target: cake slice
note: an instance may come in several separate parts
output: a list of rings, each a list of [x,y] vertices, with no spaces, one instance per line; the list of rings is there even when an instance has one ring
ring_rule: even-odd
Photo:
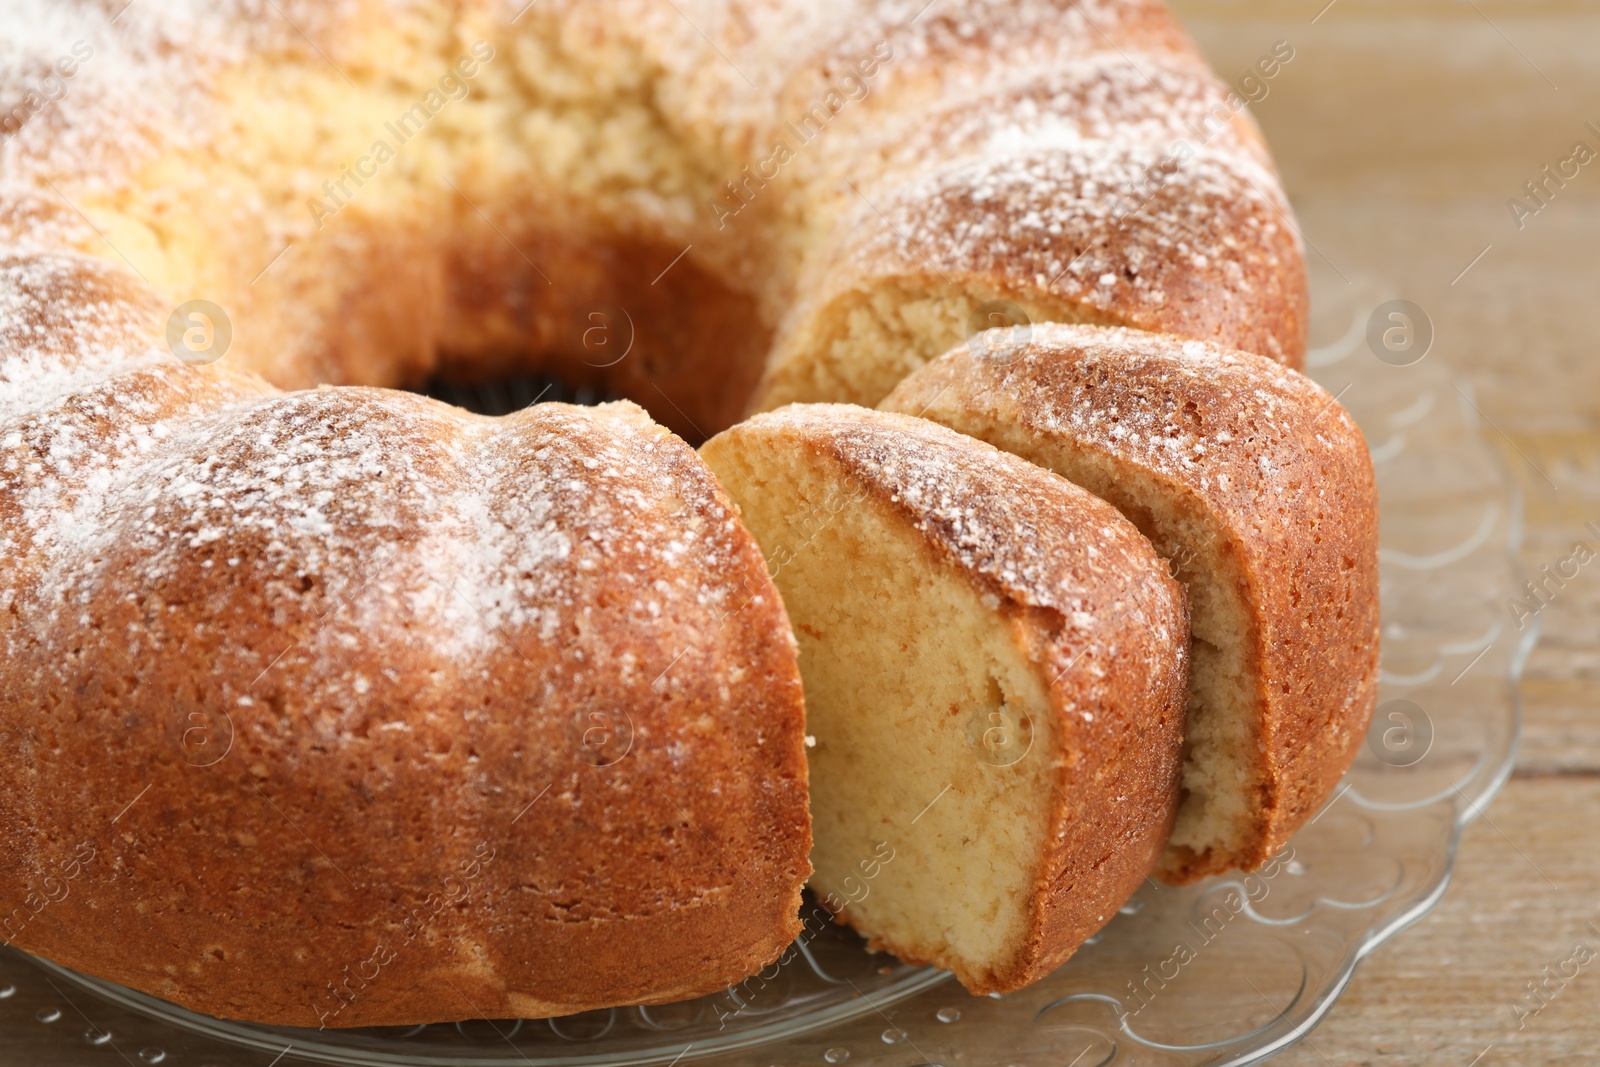
[[[1027,343],[958,346],[903,381],[881,406],[936,421],[1047,467],[1115,505],[1149,537],[1187,588],[1194,636],[1181,808],[1159,873],[1180,883],[1234,868],[1258,868],[1327,799],[1364,738],[1378,683],[1378,595],[1376,493],[1371,461],[1359,430],[1334,398],[1304,376],[1264,358],[1193,341],[1129,330],[1035,323]]]
[[[1054,969],[1111,917],[1146,875],[1166,841],[1177,796],[1189,624],[1183,594],[1148,541],[1114,509],[1059,477],[1014,456],[924,420],[845,405],[793,405],[736,425],[701,449],[765,554],[797,635],[806,701],[814,839],[812,888],[839,918],[900,959],[948,968],[975,994],[1010,991]]]

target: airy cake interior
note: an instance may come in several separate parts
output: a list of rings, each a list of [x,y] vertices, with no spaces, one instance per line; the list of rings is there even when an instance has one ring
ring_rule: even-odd
[[[1176,875],[1193,860],[1210,852],[1233,854],[1256,838],[1255,794],[1260,788],[1260,721],[1254,629],[1234,537],[1195,496],[1134,465],[973,412],[958,415],[944,409],[930,416],[1055,471],[1117,507],[1171,563],[1173,575],[1187,588],[1192,639],[1181,802],[1162,869]]]
[[[782,348],[763,385],[762,402],[766,408],[792,402],[845,402],[871,406],[877,404],[906,376],[976,333],[999,327],[1000,333],[986,335],[996,346],[1024,342],[1032,322],[1091,322],[1082,310],[1065,304],[1011,299],[973,285],[887,277],[864,289],[851,289],[834,298]]]
[[[702,454],[742,508],[742,517],[767,554],[798,639],[806,695],[814,835],[812,886],[823,900],[844,904],[847,920],[876,944],[906,959],[934,963],[977,983],[1006,967],[1026,929],[1036,863],[1048,841],[1054,728],[1044,683],[1013,640],[1013,630],[998,602],[938,557],[908,521],[868,495],[857,493],[833,459],[740,427],[708,444]]]

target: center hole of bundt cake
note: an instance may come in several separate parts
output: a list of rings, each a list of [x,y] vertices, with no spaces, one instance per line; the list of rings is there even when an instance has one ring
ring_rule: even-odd
[[[455,291],[447,303],[451,309],[430,353],[416,352],[409,359],[412,389],[483,414],[500,415],[543,400],[587,404],[627,398],[643,406],[655,420],[696,444],[741,419],[755,387],[771,337],[748,295],[733,292],[694,262],[693,253],[655,245],[633,256],[619,256],[616,249],[599,242],[585,251],[595,262],[578,263],[576,253],[567,255],[566,270],[549,269],[531,280],[511,272],[496,285],[479,275],[472,299]],[[481,318],[466,313],[472,300],[478,301]]]
[[[456,381],[439,377],[432,378],[414,391],[481,415],[503,416],[541,402],[558,402],[582,405],[593,405],[619,399],[617,394],[592,385],[575,385],[555,376],[530,374],[498,377],[475,381]]]
[[[395,309],[396,324],[382,340],[401,354],[395,379],[413,389],[484,413],[501,414],[533,402],[553,400],[582,403],[628,398],[646,409],[654,419],[693,443],[701,441],[743,418],[773,336],[750,293],[735,288],[702,259],[699,247],[651,238],[621,236],[591,219],[569,219],[570,228],[585,230],[585,240],[555,231],[547,219],[506,219],[499,229],[473,239],[463,235],[445,259],[444,269],[415,294],[439,309],[420,336],[407,332],[403,308]]]

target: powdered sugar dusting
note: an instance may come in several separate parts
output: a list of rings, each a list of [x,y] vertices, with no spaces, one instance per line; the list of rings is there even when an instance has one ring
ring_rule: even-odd
[[[115,191],[140,161],[206,127],[213,106],[208,86],[216,71],[243,56],[250,9],[269,10],[266,5],[182,0],[164,5],[95,3],[90,0],[19,0],[9,6],[4,34],[0,34],[0,102],[12,116],[14,129],[0,143],[0,170],[9,180],[69,182],[74,189]]]
[[[1274,361],[1203,342],[1185,341],[1129,330],[1084,330],[1050,326],[1041,331],[1038,347],[1029,349],[1005,377],[1020,386],[1046,363],[1067,359],[1074,363],[1073,375],[1084,383],[1102,382],[1104,402],[1090,403],[1091,396],[1069,388],[1046,402],[1047,390],[1039,391],[1041,428],[1117,443],[1118,449],[1154,470],[1203,480],[1227,467],[1239,482],[1267,484],[1316,455],[1340,456],[1359,435],[1348,413],[1314,381]],[[1241,452],[1253,456],[1254,477],[1230,460]],[[1139,393],[1124,396],[1114,384],[1121,381],[1141,382]]]
[[[1031,279],[1052,291],[1106,311],[1125,303],[1156,309],[1168,302],[1171,276],[1205,277],[1223,290],[1248,291],[1252,273],[1243,259],[1269,244],[1279,232],[1278,204],[1265,190],[1276,187],[1272,176],[1255,164],[1230,155],[1201,153],[1154,184],[1149,175],[1160,174],[1167,150],[1084,140],[1055,150],[965,163],[908,185],[885,210],[890,224],[871,228],[873,235],[851,251],[855,259],[874,263],[893,258],[919,270]]]
[[[26,254],[0,249],[0,392],[0,424],[52,399],[83,389],[121,365],[149,361],[154,307],[133,282],[102,264],[78,255],[47,253]]]
[[[971,156],[1009,159],[1054,149],[1082,151],[1089,142],[1172,151],[1177,141],[1247,158],[1270,170],[1268,156],[1251,134],[1247,118],[1233,118],[1222,103],[1229,90],[1217,77],[1190,59],[1159,53],[1109,51],[1088,55],[1069,64],[1029,72],[1027,77],[958,102],[932,120],[918,121],[909,138],[896,129],[897,139],[882,146],[900,168],[925,170],[929,159],[952,161]],[[1226,124],[1218,119],[1218,112],[1231,118]]]
[[[632,559],[629,575],[646,617],[660,582],[684,583],[677,592],[715,611],[736,597],[739,534],[730,521],[705,520],[723,512],[710,477],[683,478],[693,453],[628,404],[577,410],[550,405],[501,420],[480,419],[408,394],[362,389],[321,390],[246,400],[177,403],[169,375],[145,368],[7,428],[8,456],[38,455],[25,465],[26,487],[5,494],[21,505],[21,526],[40,565],[33,623],[47,632],[58,620],[83,623],[100,596],[108,559],[134,572],[116,581],[144,591],[179,587],[196,568],[246,568],[252,584],[310,588],[355,608],[343,625],[330,625],[319,639],[336,652],[342,629],[356,633],[402,604],[413,625],[436,634],[435,644],[462,656],[525,629],[548,641],[584,607],[585,592],[607,560]],[[120,429],[95,439],[89,427],[108,418]]]
[[[1055,475],[993,447],[925,420],[845,405],[796,404],[754,417],[750,423],[791,435],[835,454],[850,475],[875,487],[934,546],[948,554],[963,571],[993,583],[996,592],[1015,603],[1058,611],[1081,641],[1093,641],[1108,655],[1119,631],[1129,627],[1155,635],[1157,649],[1186,622],[1170,613],[1171,598],[1145,595],[1150,575],[1162,569],[1147,541],[1111,506]]]
[[[1034,439],[1075,442],[1074,447],[1099,451],[1199,490],[1214,506],[1231,511],[1240,525],[1256,529],[1270,546],[1310,520],[1294,503],[1330,484],[1345,488],[1329,471],[1349,471],[1354,479],[1366,470],[1361,432],[1335,398],[1302,374],[1266,358],[1208,343],[1131,330],[1036,323],[1028,343],[997,358],[987,352],[962,350],[942,357],[905,383],[892,402],[895,407],[925,408],[924,401],[1013,425]]]

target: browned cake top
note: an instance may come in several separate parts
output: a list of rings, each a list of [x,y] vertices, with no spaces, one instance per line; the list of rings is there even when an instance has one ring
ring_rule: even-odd
[[[388,604],[418,629],[432,629],[433,653],[465,662],[508,630],[551,640],[574,624],[601,577],[626,609],[662,632],[663,645],[694,642],[661,608],[665,601],[687,601],[712,612],[732,611],[745,593],[740,566],[751,547],[691,450],[629,403],[587,409],[547,404],[498,420],[479,418],[413,394],[358,389],[241,396],[208,374],[168,362],[124,370],[97,387],[64,397],[0,426],[10,447],[0,479],[0,500],[18,509],[8,532],[30,545],[38,584],[21,619],[32,640],[50,640],[106,595],[97,561],[125,557],[142,588],[164,587],[197,565],[220,574],[247,567],[254,582],[314,583],[320,595],[371,603],[357,594],[374,581],[403,600]],[[349,673],[347,648],[370,639],[376,621],[345,614],[318,632],[330,684]],[[215,584],[219,614],[239,595],[236,578]]]
[[[778,427],[833,455],[849,474],[898,511],[942,554],[962,570],[989,584],[998,600],[1059,615],[1061,625],[1047,651],[1060,668],[1079,659],[1089,674],[1105,679],[1108,661],[1133,648],[1149,660],[1122,665],[1134,671],[1157,675],[1169,669],[1172,648],[1187,644],[1186,619],[1173,615],[1171,581],[1161,570],[1150,578],[1167,595],[1147,597],[1151,584],[1131,581],[1129,575],[1144,575],[1156,558],[1147,540],[1110,505],[1047,471],[996,448],[926,420],[846,405],[793,405],[746,420],[754,428]],[[1130,631],[1149,636],[1124,648],[1117,637]]]
[[[548,404],[493,421],[406,393],[356,389],[261,395],[238,377],[167,361],[127,366],[1,423],[0,505],[9,557],[26,561],[7,589],[0,641],[1,730],[31,768],[15,785],[0,853],[20,878],[51,867],[82,826],[111,878],[36,918],[18,941],[30,950],[213,1013],[299,1025],[347,1025],[493,1014],[546,1014],[604,1003],[682,997],[736,981],[777,953],[792,934],[809,845],[801,699],[791,637],[758,551],[694,451],[628,403],[582,408]],[[323,987],[380,949],[406,961],[344,1008]],[[473,864],[471,901],[430,920],[424,945],[410,916],[433,908],[442,877]],[[83,935],[138,927],[149,936],[119,941]],[[449,981],[467,992],[472,1005],[443,1001]]]
[[[1330,492],[1342,494],[1335,506],[1369,513],[1374,505],[1364,439],[1348,412],[1307,376],[1259,356],[1200,342],[1128,329],[1093,328],[1047,323],[1031,326],[1026,343],[971,346],[933,364],[916,381],[915,396],[937,397],[941,406],[969,404],[1041,435],[1065,434],[1181,482],[1190,482],[1264,549],[1303,537],[1309,520],[1300,503]]]
[[[902,410],[937,409],[950,417],[995,425],[1040,442],[1058,441],[1147,470],[1217,524],[1226,552],[1238,561],[1249,626],[1244,634],[1262,703],[1258,735],[1265,751],[1265,792],[1259,799],[1263,832],[1244,864],[1260,863],[1325,799],[1360,744],[1376,694],[1379,622],[1377,493],[1372,466],[1361,431],[1336,399],[1303,375],[1259,356],[1145,332],[1037,323],[1026,343],[969,346],[935,360],[897,390],[888,403]]]

